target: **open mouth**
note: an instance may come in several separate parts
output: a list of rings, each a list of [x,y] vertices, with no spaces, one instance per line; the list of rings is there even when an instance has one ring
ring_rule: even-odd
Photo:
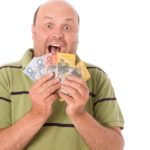
[[[54,44],[56,45],[52,44],[48,46],[48,49],[49,53],[53,53],[51,54],[56,55],[57,52],[61,52],[61,47],[62,46],[58,45]]]

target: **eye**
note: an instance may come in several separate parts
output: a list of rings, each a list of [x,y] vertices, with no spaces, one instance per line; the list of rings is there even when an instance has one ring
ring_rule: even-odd
[[[50,24],[46,24],[46,29],[52,29],[53,28],[53,24],[49,23]]]
[[[70,31],[71,30],[71,26],[67,25],[65,25],[64,28],[65,31]]]

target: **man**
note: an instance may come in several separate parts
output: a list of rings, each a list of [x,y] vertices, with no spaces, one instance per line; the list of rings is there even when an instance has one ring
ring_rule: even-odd
[[[114,94],[113,88],[107,75],[100,69],[95,66],[86,64],[87,68],[91,75],[91,78],[86,82],[80,78],[73,76],[69,76],[64,80],[63,84],[60,84],[60,80],[51,73],[34,82],[30,80],[27,76],[21,73],[34,56],[38,57],[46,54],[50,52],[54,54],[60,52],[76,54],[76,51],[78,42],[79,22],[79,18],[77,13],[71,5],[64,1],[53,0],[55,1],[49,1],[41,5],[35,14],[32,30],[34,46],[34,50],[28,50],[20,61],[0,68],[0,150],[20,150],[24,149],[33,150],[95,150],[122,150],[124,143],[120,129],[123,128],[123,118]],[[60,88],[70,94],[68,95],[64,94],[60,89]],[[57,99],[62,98],[64,101],[62,102]],[[79,59],[78,57],[76,64],[79,60]]]

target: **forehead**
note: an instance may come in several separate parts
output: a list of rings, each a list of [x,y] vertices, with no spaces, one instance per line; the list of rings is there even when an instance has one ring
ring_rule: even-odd
[[[57,19],[57,17],[61,17],[62,20],[71,20],[76,21],[78,20],[78,16],[76,12],[72,6],[67,3],[56,2],[54,3],[47,3],[41,6],[38,12],[37,17],[37,21],[38,19],[40,20],[44,18],[46,18]]]

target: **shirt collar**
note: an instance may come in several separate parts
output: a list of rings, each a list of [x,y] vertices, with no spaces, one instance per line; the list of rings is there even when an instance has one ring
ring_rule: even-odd
[[[21,60],[21,63],[23,67],[24,69],[32,59],[33,59],[34,55],[33,49],[28,49],[23,56]]]
[[[23,56],[21,60],[21,65],[22,63],[23,68],[25,68],[33,58],[34,56],[34,49],[30,48],[32,49],[28,49]],[[77,55],[76,56],[75,65],[81,61],[80,57]]]

